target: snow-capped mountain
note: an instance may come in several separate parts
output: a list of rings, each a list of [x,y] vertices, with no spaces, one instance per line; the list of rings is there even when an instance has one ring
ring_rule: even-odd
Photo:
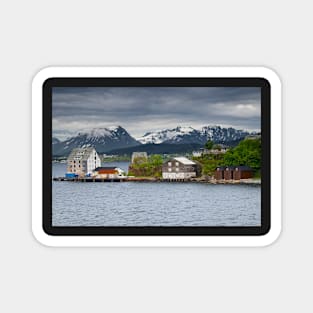
[[[156,144],[163,145],[164,151],[179,151],[192,147],[201,147],[209,140],[219,144],[232,145],[236,144],[248,135],[253,134],[246,131],[229,128],[224,128],[220,126],[207,126],[197,129],[190,127],[183,127],[179,126],[172,129],[166,129],[147,133],[141,137],[134,139],[125,129],[120,126],[113,126],[105,128],[95,128],[88,131],[81,132],[65,141],[61,141],[56,138],[52,138],[52,151],[54,156],[67,156],[73,148],[84,147],[95,147],[98,153],[103,153],[121,150],[129,151],[140,148],[141,150],[146,148],[148,152],[153,150],[150,144]],[[136,149],[132,147],[137,147]]]
[[[232,128],[223,128],[220,126],[205,126],[200,129],[195,129],[191,127],[183,127],[179,126],[172,129],[166,129],[158,131],[147,133],[143,136],[136,139],[143,144],[153,143],[156,144],[164,143],[175,144],[187,144],[191,143],[196,144],[205,144],[207,140],[211,140],[215,143],[219,143],[226,144],[243,139],[250,134],[249,132]]]
[[[173,129],[166,129],[154,132],[149,132],[145,134],[141,137],[137,138],[137,141],[141,142],[143,144],[151,143],[158,144],[166,142],[171,143],[179,143],[182,141],[186,141],[188,138],[193,139],[191,138],[198,139],[196,138],[198,134],[196,130],[191,127],[183,127],[179,126]],[[195,143],[197,143],[197,139],[196,141]]]
[[[73,148],[84,147],[94,147],[100,153],[106,152],[111,150],[116,149],[135,146],[141,144],[133,138],[125,129],[120,126],[113,126],[106,128],[95,128],[88,131],[78,133],[77,136],[72,137],[64,141],[60,142],[56,142],[52,144],[53,155],[58,155],[63,156],[69,154]]]
[[[243,130],[236,129],[231,127],[227,128],[224,128],[220,126],[203,126],[200,131],[205,140],[205,141],[210,140],[211,140],[215,143],[219,143],[226,144],[244,139],[246,136],[251,134],[250,132]]]

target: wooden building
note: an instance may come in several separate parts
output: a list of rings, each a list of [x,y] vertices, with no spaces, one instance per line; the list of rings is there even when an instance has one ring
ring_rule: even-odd
[[[184,180],[200,176],[201,174],[201,169],[200,165],[195,162],[192,161],[185,157],[177,157],[169,160],[163,163],[162,168],[162,177],[163,179],[174,180]]]
[[[252,178],[254,173],[253,169],[248,166],[236,166],[234,169],[233,174],[233,178],[234,180],[247,179]]]
[[[232,180],[235,178],[233,177],[234,171],[234,166],[226,166],[224,170],[224,179],[227,180]]]
[[[121,169],[117,167],[99,167],[95,168],[92,174],[93,177],[98,178],[111,179],[124,177],[124,171]]]
[[[72,150],[67,160],[67,173],[73,173],[78,175],[79,176],[84,176],[88,174],[91,174],[93,170],[97,167],[101,166],[101,161],[95,149],[91,147],[87,147],[89,148],[76,148]]]
[[[247,179],[252,178],[254,173],[253,169],[248,166],[221,166],[216,168],[214,176],[216,180],[234,180]]]
[[[224,178],[225,170],[226,167],[222,166],[219,167],[217,167],[215,171],[215,176],[214,174],[215,179],[220,180],[226,179]]]

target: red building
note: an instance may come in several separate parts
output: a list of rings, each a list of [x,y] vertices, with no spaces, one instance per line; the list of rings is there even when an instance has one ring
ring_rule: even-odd
[[[242,166],[228,166],[222,167],[224,166],[218,167],[216,168],[214,176],[216,180],[233,180],[248,179],[253,177],[253,173],[254,173],[253,169],[248,166],[244,166],[240,165]]]

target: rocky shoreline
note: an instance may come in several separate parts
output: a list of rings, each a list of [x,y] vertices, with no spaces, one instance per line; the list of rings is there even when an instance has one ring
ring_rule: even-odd
[[[194,178],[187,180],[169,180],[160,178],[148,177],[129,177],[124,181],[141,182],[169,182],[167,183],[176,182],[200,183],[215,184],[247,184],[260,185],[261,183],[261,179],[257,178],[246,179],[236,180],[217,180],[213,178],[208,179],[200,177],[201,178]]]
[[[96,178],[90,177],[76,178],[54,177],[53,180],[56,181],[79,182],[149,182],[172,183],[196,183],[215,184],[213,185],[219,184],[230,185],[228,184],[234,185],[238,184],[261,185],[261,179],[252,179],[230,180],[219,180],[213,179],[195,178],[188,180],[168,180],[160,178],[150,177],[132,177],[127,177],[111,179]]]

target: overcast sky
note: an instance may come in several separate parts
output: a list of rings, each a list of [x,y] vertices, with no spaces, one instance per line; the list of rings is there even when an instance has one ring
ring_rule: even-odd
[[[123,127],[134,137],[139,137],[149,131],[180,126],[190,126],[196,128],[209,125],[231,126],[238,129],[255,130],[260,131],[261,95],[260,88],[255,87],[87,87],[81,88],[75,87],[53,88],[52,116],[53,120],[53,136],[57,137],[62,140],[79,132],[97,127],[105,127],[119,125]]]

